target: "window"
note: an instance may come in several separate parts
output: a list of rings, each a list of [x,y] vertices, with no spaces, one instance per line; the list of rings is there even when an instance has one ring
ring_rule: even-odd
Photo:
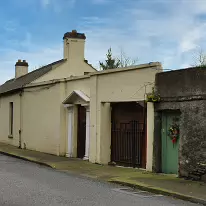
[[[10,103],[9,107],[10,105],[9,112],[9,136],[13,136],[13,102],[10,102]]]

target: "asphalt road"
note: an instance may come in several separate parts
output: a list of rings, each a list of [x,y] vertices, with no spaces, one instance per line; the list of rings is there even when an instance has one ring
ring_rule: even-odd
[[[36,164],[13,158],[2,155],[0,155],[0,206],[40,206],[44,205],[49,206],[63,206],[67,205],[76,206],[82,205],[83,206],[161,206],[165,205],[170,206],[194,206],[199,204],[195,204],[178,200],[168,197],[160,196],[140,191],[135,192],[131,191],[123,190],[119,186],[103,183],[79,176],[53,170]]]

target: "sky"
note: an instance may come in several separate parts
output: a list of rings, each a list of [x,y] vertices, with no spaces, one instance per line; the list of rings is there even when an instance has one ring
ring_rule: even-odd
[[[15,64],[18,59],[24,59],[28,61],[30,71],[44,65],[63,58],[63,34],[76,28],[78,32],[85,33],[86,37],[85,57],[94,67],[98,68],[99,61],[103,61],[109,47],[111,47],[114,56],[119,56],[122,50],[131,59],[138,59],[138,64],[153,62],[161,62],[165,70],[178,69],[188,67],[195,64],[200,50],[206,51],[206,0],[7,0],[1,2],[0,13],[0,84],[15,76]]]

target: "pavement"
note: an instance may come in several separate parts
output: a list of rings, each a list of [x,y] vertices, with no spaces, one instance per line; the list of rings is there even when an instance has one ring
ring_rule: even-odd
[[[49,167],[62,172],[66,174],[71,175],[75,174],[85,178],[94,179],[103,182],[108,182],[117,183],[120,185],[128,186],[137,189],[139,189],[150,192],[163,195],[170,196],[184,200],[202,204],[206,206],[206,184],[202,182],[199,182],[181,179],[173,175],[156,174],[137,169],[131,168],[127,168],[117,167],[105,165],[92,164],[87,161],[80,160],[75,158],[60,157],[39,152],[21,149],[13,146],[0,143],[0,153],[4,154],[25,160]],[[133,205],[131,204],[125,204],[128,205]]]
[[[197,206],[198,204],[163,196],[150,193],[139,190],[133,190],[129,188],[122,188],[117,185],[99,181],[99,180],[81,176],[76,174],[71,174],[63,172],[47,167],[0,154],[0,205],[3,206],[49,206],[78,206],[134,206],[176,206]]]

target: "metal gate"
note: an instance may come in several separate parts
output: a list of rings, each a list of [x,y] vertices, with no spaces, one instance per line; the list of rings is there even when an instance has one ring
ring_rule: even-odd
[[[132,122],[123,123],[115,124],[117,123],[112,123],[112,132],[111,136],[112,140],[111,145],[111,161],[114,162],[119,165],[125,166],[136,167],[140,167],[141,165],[142,146],[144,135],[144,124],[137,121],[130,121]]]

